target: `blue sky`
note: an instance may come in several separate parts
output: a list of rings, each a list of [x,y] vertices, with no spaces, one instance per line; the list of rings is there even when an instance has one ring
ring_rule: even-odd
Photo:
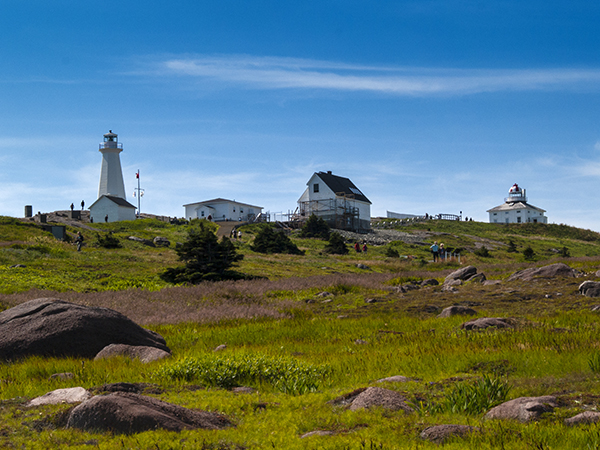
[[[487,222],[486,210],[500,204],[514,182],[525,188],[531,204],[546,209],[549,221],[600,230],[597,196],[600,178],[600,3],[588,1],[310,1],[151,1],[3,0],[0,28],[0,214],[21,217],[25,205],[33,205],[34,212],[67,209],[71,202],[91,204],[97,197],[101,158],[98,145],[110,128],[124,145],[121,160],[128,199],[134,204],[135,173],[139,168],[144,192],[141,211],[182,217],[183,204],[221,197],[258,205],[275,214],[293,210],[313,171],[329,171],[350,178],[372,202],[372,216],[385,216],[386,211],[417,214],[457,213]]]

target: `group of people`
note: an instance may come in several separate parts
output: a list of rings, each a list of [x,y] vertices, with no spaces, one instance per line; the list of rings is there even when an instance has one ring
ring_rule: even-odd
[[[238,230],[237,233],[235,228],[234,227],[231,232],[231,238],[233,239],[237,239],[241,240],[242,238],[242,232]]]
[[[366,243],[363,244],[361,248],[360,244],[357,241],[354,246],[355,251],[358,253],[363,252],[367,252],[367,247]]]
[[[446,257],[446,250],[443,243],[441,243],[438,245],[437,241],[434,241],[434,244],[430,246],[430,249],[432,253],[434,262],[441,261],[443,261]]]
[[[81,209],[83,212],[85,204],[84,200],[83,199],[81,202]],[[71,211],[75,210],[74,209],[74,205],[72,202],[70,206]]]

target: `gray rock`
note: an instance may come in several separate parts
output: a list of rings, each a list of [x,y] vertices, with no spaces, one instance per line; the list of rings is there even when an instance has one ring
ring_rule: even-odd
[[[110,344],[104,348],[95,356],[94,360],[106,359],[111,357],[124,356],[132,359],[138,359],[143,363],[148,363],[170,357],[171,353],[155,347],[143,346],[135,346],[123,344]]]
[[[463,281],[468,279],[477,273],[477,268],[471,265],[457,270],[448,275],[445,279],[444,284],[448,283],[453,280],[463,280]]]
[[[165,341],[159,334],[141,327],[117,311],[105,308],[83,306],[57,299],[41,298],[21,304],[0,313],[0,360],[9,360],[31,355],[48,356],[67,356],[92,358],[106,346],[114,343],[155,347],[170,352]]]
[[[595,272],[595,276],[598,277],[600,277],[600,270],[599,270]]]
[[[582,425],[586,424],[597,423],[600,421],[600,412],[592,411],[586,411],[570,418],[564,420],[564,424],[568,426]]]
[[[395,391],[376,387],[370,387],[365,390],[356,396],[350,405],[350,410],[356,410],[365,408],[378,407],[395,411],[400,410],[404,411],[406,413],[411,413],[415,411],[406,403],[406,399],[402,395]]]
[[[523,422],[527,422],[538,419],[543,413],[550,412],[557,406],[556,397],[552,396],[541,396],[539,397],[520,397],[501,404],[491,409],[484,417],[487,419],[511,419]]]
[[[131,393],[117,392],[112,394],[95,396],[77,406],[71,411],[67,423],[67,428],[73,428],[93,432],[111,432],[119,434],[129,434],[158,429],[164,429],[170,431],[180,431],[188,429],[208,429],[213,430],[222,429],[232,426],[232,422],[223,415],[204,411],[187,409],[180,406],[161,401],[154,398]]]
[[[432,278],[424,280],[421,283],[422,286],[432,286],[439,285],[439,283],[436,279]]]
[[[519,271],[516,272],[509,277],[507,281],[513,281],[517,280],[530,281],[536,278],[543,277],[576,277],[581,275],[581,272],[571,268],[567,265],[563,263],[556,263],[554,264],[537,268],[530,268]]]
[[[445,285],[443,285],[442,290],[442,292],[453,293],[458,293],[459,291],[455,286]]]
[[[450,438],[455,437],[461,437],[471,433],[479,431],[478,427],[463,425],[444,424],[444,425],[431,426],[422,431],[420,435],[421,439],[429,441],[440,445]]]
[[[58,379],[63,380],[73,379],[74,378],[74,374],[70,372],[66,372],[62,373],[58,373],[52,374],[49,378],[49,380],[54,380]]]
[[[148,246],[152,247],[156,247],[156,246],[153,241],[146,239],[141,238],[134,236],[129,236],[128,239],[142,244]]]
[[[328,436],[336,434],[332,431],[322,430],[316,430],[304,434],[299,437],[301,438],[305,438],[313,436]]]
[[[473,309],[465,306],[458,305],[454,305],[443,309],[441,313],[436,317],[440,318],[444,318],[453,316],[458,315],[474,315],[478,313]]]
[[[461,328],[465,330],[481,330],[492,327],[497,329],[508,328],[512,328],[511,322],[506,319],[502,318],[492,318],[486,317],[484,318],[480,318],[466,322],[461,325]]]
[[[47,393],[39,397],[33,399],[27,403],[27,406],[36,406],[52,404],[68,404],[82,402],[90,398],[91,394],[87,390],[82,387],[74,387],[72,388],[58,389]]]
[[[499,280],[487,280],[487,279],[481,283],[485,286],[493,285],[497,285],[501,284],[501,281]]]
[[[487,279],[484,273],[478,273],[470,277],[465,281],[468,282],[472,282],[483,283]]]
[[[596,282],[587,280],[580,284],[579,289],[579,293],[585,296],[590,297],[600,297],[600,282]]]
[[[227,345],[226,344],[222,344],[220,345],[219,345],[213,349],[213,352],[217,352],[225,350],[227,347]]]
[[[355,266],[358,268],[364,270],[370,270],[370,267],[363,264],[360,264],[360,263]]]
[[[153,243],[157,246],[162,247],[170,247],[170,242],[167,238],[158,236],[153,239]]]

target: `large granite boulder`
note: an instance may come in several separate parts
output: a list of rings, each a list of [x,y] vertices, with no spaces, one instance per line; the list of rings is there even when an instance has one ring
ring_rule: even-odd
[[[476,267],[470,265],[457,270],[449,274],[444,280],[444,284],[447,284],[455,280],[460,280],[465,281],[472,277],[472,276],[476,275],[477,271]]]
[[[441,313],[436,317],[441,318],[445,318],[457,315],[476,315],[477,313],[475,310],[469,307],[460,305],[454,305],[443,309]]]
[[[564,424],[568,426],[584,425],[597,423],[600,422],[600,412],[594,411],[586,411],[564,420]]]
[[[485,318],[480,318],[469,321],[462,324],[461,328],[465,330],[473,330],[471,331],[483,330],[489,328],[494,328],[498,329],[507,328],[513,328],[512,321],[504,318],[497,318],[483,317]]]
[[[33,406],[61,404],[67,404],[83,402],[91,397],[90,392],[82,387],[69,388],[57,389],[35,398],[28,402],[26,406]]]
[[[127,357],[130,359],[137,359],[144,363],[148,363],[170,357],[170,353],[164,350],[155,347],[143,346],[135,346],[123,344],[110,344],[104,348],[95,356],[94,360],[104,359],[121,356]]]
[[[569,277],[576,277],[582,275],[578,270],[574,269],[563,263],[556,263],[547,266],[530,268],[518,271],[510,276],[507,281],[513,281],[517,280],[530,281],[536,278]]]
[[[163,337],[152,331],[144,329],[120,313],[111,309],[98,307],[89,307],[51,298],[40,298],[16,306],[0,313],[0,360],[8,360],[32,355],[47,356],[66,356],[92,358],[101,350],[109,344],[123,344],[153,347],[170,352]]]
[[[518,420],[522,422],[527,422],[538,419],[544,413],[551,412],[557,405],[555,396],[541,396],[539,397],[521,397],[505,402],[491,409],[484,417],[487,419],[509,419]]]
[[[415,411],[406,402],[406,398],[397,392],[390,390],[377,387],[369,387],[355,397],[350,405],[350,409],[352,411],[365,408],[378,407],[391,410],[401,410],[407,413],[411,413]]]
[[[600,282],[590,281],[588,280],[581,283],[579,287],[579,291],[582,295],[590,297],[600,297]]]
[[[71,411],[67,423],[67,428],[74,428],[86,431],[111,432],[121,434],[129,434],[151,430],[160,429],[171,431],[181,431],[187,429],[206,429],[213,430],[222,429],[232,426],[232,422],[223,415],[199,410],[193,410],[158,400],[154,398],[132,393],[117,392],[112,394],[95,396],[77,406]]]

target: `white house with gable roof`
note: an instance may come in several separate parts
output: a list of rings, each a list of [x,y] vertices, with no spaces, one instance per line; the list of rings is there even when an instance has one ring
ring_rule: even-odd
[[[357,231],[365,231],[370,229],[370,210],[371,202],[352,181],[347,178],[333,175],[331,171],[314,173],[307,183],[307,188],[297,202],[299,215],[308,218],[312,213],[322,218],[333,228]]]
[[[221,198],[215,199],[183,205],[185,209],[185,219],[207,219],[215,221],[252,221],[262,212],[263,207],[258,206]]]

